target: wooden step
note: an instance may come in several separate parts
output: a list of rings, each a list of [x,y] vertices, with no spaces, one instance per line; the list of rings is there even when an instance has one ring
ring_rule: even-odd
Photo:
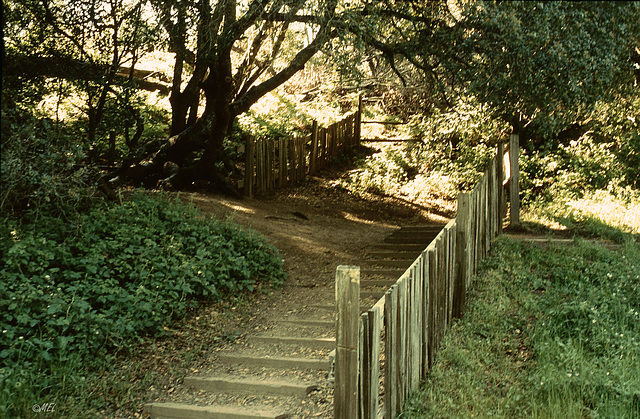
[[[386,291],[387,290],[374,291],[362,290],[361,289],[360,294],[361,299],[372,298],[380,298]]]
[[[308,327],[333,327],[335,324],[335,322],[330,320],[316,320],[294,319],[283,319],[274,321],[278,324],[284,324],[297,326]]]
[[[287,413],[264,407],[257,408],[234,406],[201,406],[179,403],[150,403],[144,405],[144,412],[148,414],[155,419],[255,419],[279,419],[288,417]]]
[[[316,309],[331,311],[335,311],[335,304],[318,304],[316,305],[312,305],[309,307]],[[360,311],[363,312],[368,310],[371,308],[367,305],[361,305],[360,307]]]
[[[281,336],[260,335],[256,336],[250,336],[246,339],[253,344],[275,344],[294,345],[298,345],[313,349],[331,349],[335,348],[336,344],[335,338],[305,338]]]
[[[376,244],[376,248],[381,250],[388,251],[397,251],[414,252],[419,253],[423,251],[427,246],[422,244],[414,244],[392,243],[381,243],[377,245]]]
[[[418,236],[388,236],[382,241],[387,244],[410,245],[424,245],[425,247],[435,239],[436,235],[422,235]]]
[[[358,266],[367,265],[373,265],[382,267],[397,268],[406,268],[410,266],[415,260],[415,259],[397,259],[393,260],[387,259],[372,259],[365,261],[361,261]]]
[[[442,230],[447,224],[428,224],[430,225],[407,226],[403,226],[398,230],[391,234],[397,233],[412,232],[438,232]]]
[[[392,251],[373,251],[367,253],[367,257],[368,256],[375,259],[389,259],[410,260],[415,260],[419,256],[421,252],[414,252]]]
[[[361,272],[361,277],[366,275],[367,276],[372,276],[374,275],[388,277],[394,277],[399,278],[406,269],[399,268],[389,269],[375,269],[368,268],[364,269],[361,269],[360,274]]]
[[[194,388],[211,392],[222,393],[250,394],[260,396],[289,396],[301,398],[306,398],[309,393],[320,388],[316,385],[311,385],[292,382],[291,380],[284,381],[271,379],[267,380],[263,380],[253,377],[246,376],[242,377],[234,376],[216,376],[212,377],[184,377],[184,384],[188,385]]]
[[[396,283],[398,281],[395,279],[389,279],[387,280],[361,280],[360,284],[362,288],[363,287],[373,286],[378,287],[390,287]]]
[[[300,369],[325,370],[329,370],[330,366],[328,359],[297,358],[291,357],[265,357],[249,355],[229,354],[220,354],[218,359],[221,362],[228,364],[240,364],[248,366],[255,366],[269,368]]]

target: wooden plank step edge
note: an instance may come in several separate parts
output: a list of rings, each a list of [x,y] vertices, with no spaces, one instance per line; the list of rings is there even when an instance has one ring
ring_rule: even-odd
[[[291,380],[285,381],[272,379],[262,380],[252,377],[222,376],[216,376],[212,377],[184,377],[184,384],[198,389],[217,393],[248,394],[260,396],[289,396],[301,398],[305,398],[311,392],[318,389],[320,386],[292,382]]]
[[[400,268],[390,269],[392,268],[384,269],[370,269],[361,269],[361,276],[368,275],[392,276],[396,276],[399,278],[406,269]]]
[[[329,370],[330,365],[328,359],[320,359],[285,357],[265,357],[248,355],[228,354],[220,354],[218,358],[220,362],[231,364],[240,364],[250,366],[256,366],[268,368],[306,369],[317,370]]]
[[[389,238],[395,238],[400,239],[402,238],[407,239],[429,237],[434,237],[438,235],[441,230],[436,231],[414,232],[396,232],[391,234],[386,237]]]
[[[427,225],[405,226],[401,226],[399,230],[395,230],[394,233],[401,232],[412,232],[435,231],[439,231],[447,225],[445,224],[431,224]]]
[[[429,244],[434,240],[436,236],[430,236],[426,237],[405,238],[401,237],[388,237],[383,240],[383,244],[411,245],[422,245],[426,247]]]
[[[367,253],[367,257],[374,258],[385,260],[414,260],[420,255],[421,251],[413,251],[415,252],[407,251],[372,251]]]
[[[363,298],[380,298],[387,291],[385,290],[375,291],[371,291],[361,290],[360,293],[360,297]]]
[[[363,287],[371,286],[382,287],[390,287],[398,281],[396,280],[388,279],[390,280],[361,280],[360,284],[362,288]]]
[[[335,338],[306,338],[282,336],[259,335],[257,336],[250,336],[246,339],[251,343],[256,344],[275,344],[294,345],[298,345],[314,349],[331,349],[335,348],[336,344]]]
[[[164,403],[149,403],[144,405],[144,412],[148,414],[155,419],[182,419],[186,418],[193,419],[280,419],[288,417],[286,413],[265,407],[255,408],[251,407],[231,406],[200,406],[181,403],[176,403],[166,402]]]
[[[422,252],[427,246],[420,244],[413,244],[391,243],[382,243],[382,242],[374,246],[376,249],[390,251],[401,251],[418,252]]]
[[[356,262],[355,264],[359,266],[367,265],[372,266],[377,266],[389,268],[406,268],[410,266],[415,260],[415,259],[396,259],[392,260],[386,259],[372,259]]]
[[[294,319],[281,319],[279,320],[275,320],[276,323],[281,324],[290,324],[299,326],[318,327],[331,327],[335,326],[335,322],[328,320],[316,320]]]
[[[330,311],[335,310],[335,304],[317,304],[313,305],[308,306],[315,309],[327,310]],[[361,311],[367,311],[370,307],[366,305],[361,305],[360,308]]]

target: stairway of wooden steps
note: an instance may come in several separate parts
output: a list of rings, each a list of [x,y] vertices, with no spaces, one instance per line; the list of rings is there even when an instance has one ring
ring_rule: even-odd
[[[217,372],[213,374],[185,377],[183,385],[189,388],[188,395],[178,402],[173,400],[145,404],[144,413],[153,419],[171,418],[194,419],[245,419],[268,418],[277,419],[310,417],[329,418],[333,417],[332,399],[319,401],[312,399],[321,388],[332,393],[331,371],[332,351],[335,347],[335,305],[333,301],[333,289],[317,287],[318,301],[325,302],[303,307],[304,317],[294,316],[273,320],[273,326],[265,333],[248,336],[243,344],[217,354]],[[361,266],[361,311],[366,311],[387,291],[442,229],[443,225],[401,227],[389,235],[384,241],[368,251],[363,260],[343,263]]]

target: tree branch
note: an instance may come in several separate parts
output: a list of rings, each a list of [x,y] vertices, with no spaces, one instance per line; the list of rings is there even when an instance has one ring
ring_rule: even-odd
[[[111,66],[106,64],[99,64],[77,60],[67,57],[50,57],[7,55],[2,66],[2,71],[3,77],[7,76],[33,78],[41,76],[71,80],[79,80],[98,81],[102,79]],[[135,87],[143,90],[152,91],[158,91],[163,94],[169,94],[170,90],[169,86],[158,82],[154,82],[138,78],[139,73],[134,73],[134,78]],[[113,80],[114,83],[123,85],[129,82],[129,75],[115,74]]]

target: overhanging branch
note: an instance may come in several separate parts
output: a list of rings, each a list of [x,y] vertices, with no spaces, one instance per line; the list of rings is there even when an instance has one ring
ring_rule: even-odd
[[[2,73],[3,77],[17,77],[34,78],[43,76],[68,80],[78,80],[99,81],[104,77],[110,66],[107,64],[99,64],[82,61],[67,57],[50,57],[7,55],[2,66]],[[134,82],[136,88],[149,91],[158,91],[163,94],[167,95],[170,91],[170,87],[162,83],[151,81],[135,77],[144,73],[134,73]],[[113,77],[112,83],[123,85],[130,82],[129,76],[116,74]]]

